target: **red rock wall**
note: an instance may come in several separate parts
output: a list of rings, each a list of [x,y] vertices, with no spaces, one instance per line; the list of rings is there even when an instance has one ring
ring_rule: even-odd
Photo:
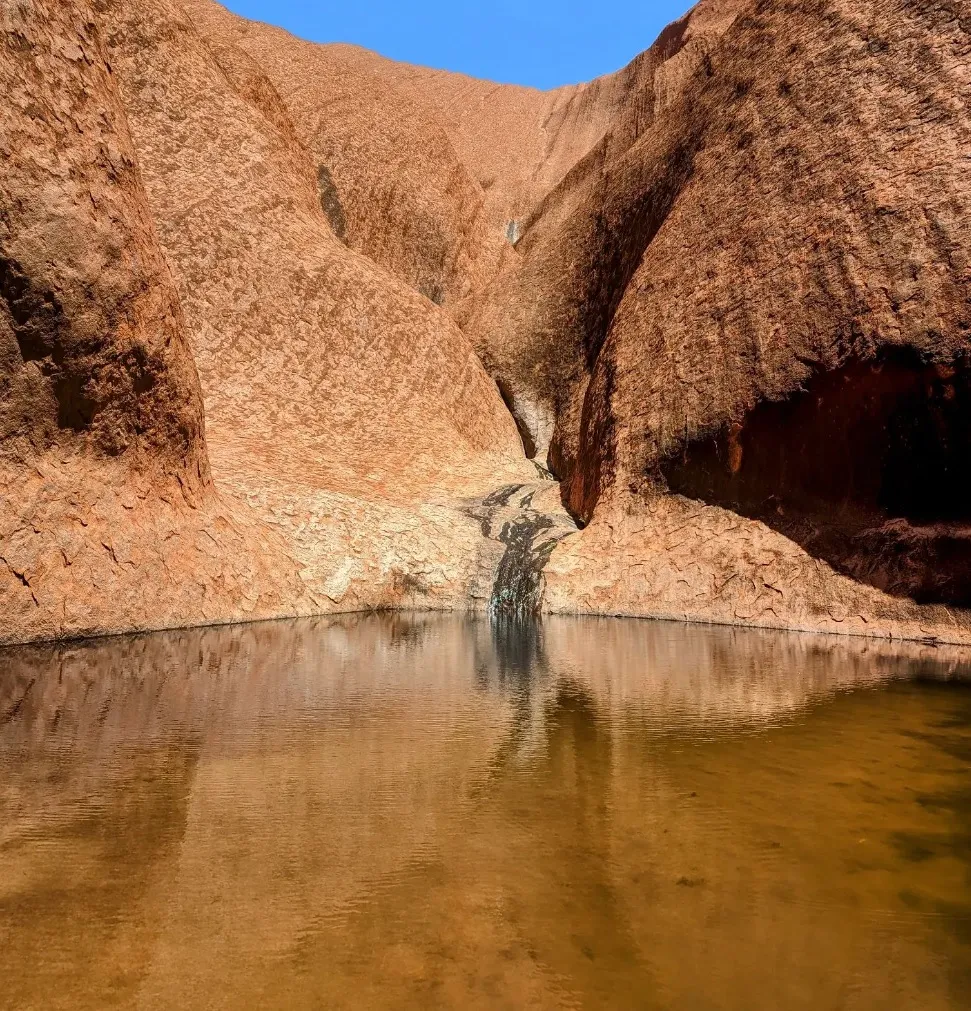
[[[212,0],[41,0],[3,8],[0,78],[9,96],[0,131],[6,169],[0,184],[0,590],[4,641],[375,607],[480,607],[632,614],[962,642],[970,641],[963,545],[971,541],[961,482],[943,473],[962,457],[970,328],[968,209],[970,10],[963,0],[704,0],[626,69],[594,83],[542,93],[394,63],[350,46],[316,46],[233,16]],[[929,467],[942,467],[932,516],[896,488],[936,484]],[[542,469],[547,462],[563,481],[562,498],[586,529],[577,534]],[[831,443],[850,461],[828,467]]]
[[[0,78],[6,96],[0,138],[5,168],[0,183],[0,470],[0,640],[60,636],[277,614],[305,606],[299,581],[283,546],[223,503],[212,486],[205,443],[202,400],[177,294],[156,238],[128,128],[99,25],[87,5],[58,3],[5,5],[2,15]]]

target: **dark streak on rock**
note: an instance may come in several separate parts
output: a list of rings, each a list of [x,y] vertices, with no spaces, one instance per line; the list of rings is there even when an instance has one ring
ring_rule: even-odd
[[[477,521],[485,538],[504,545],[504,550],[493,577],[488,610],[493,617],[531,618],[539,612],[543,588],[543,571],[556,545],[577,529],[560,513],[548,514],[532,507],[538,487],[527,484],[510,484],[497,489],[481,500],[463,509],[464,514]]]
[[[552,529],[554,524],[551,518],[530,510],[504,525],[498,537],[507,547],[497,569],[490,604],[490,613],[494,616],[531,616],[539,611],[542,592],[542,573],[560,537],[554,536],[540,539],[542,534]]]
[[[347,223],[344,209],[331,173],[327,166],[321,165],[318,169],[318,190],[321,207],[330,224],[335,236],[342,242],[346,242]]]
[[[490,508],[499,508],[507,506],[510,500],[515,493],[526,487],[526,485],[518,484],[504,486],[489,494],[482,502],[483,506]]]

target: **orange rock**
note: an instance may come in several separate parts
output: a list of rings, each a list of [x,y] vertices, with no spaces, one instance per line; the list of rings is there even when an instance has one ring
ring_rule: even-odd
[[[870,0],[704,0],[626,69],[595,82],[545,93],[395,63],[351,46],[318,46],[229,14],[213,0],[41,0],[3,10],[0,78],[9,96],[0,132],[6,169],[0,187],[0,468],[1,641],[379,607],[592,611],[971,642],[971,586],[971,523],[962,466],[971,400],[969,282],[967,34],[944,0],[874,5]]]
[[[222,500],[213,487],[205,445],[202,400],[179,301],[155,233],[122,105],[93,14],[84,4],[9,4],[2,13],[3,43],[0,76],[6,97],[0,141],[5,169],[0,183],[0,348],[0,467],[3,491],[0,502],[0,639],[14,640],[207,622],[245,614],[282,613],[309,606],[282,541]]]

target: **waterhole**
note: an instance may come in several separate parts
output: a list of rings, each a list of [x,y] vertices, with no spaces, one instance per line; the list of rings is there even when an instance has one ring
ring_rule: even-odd
[[[966,1010],[971,989],[971,689],[963,663],[936,650],[847,639],[594,619],[490,622],[486,619],[397,615],[261,624],[3,651],[0,659],[0,1006],[7,1008],[430,1008],[901,1009]]]

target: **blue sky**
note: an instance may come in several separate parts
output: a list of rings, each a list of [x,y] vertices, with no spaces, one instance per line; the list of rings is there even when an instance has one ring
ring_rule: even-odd
[[[458,71],[498,82],[523,84],[544,88],[584,81],[618,69],[651,44],[663,27],[693,6],[689,0],[443,0],[221,0],[229,9],[247,17],[279,25],[301,37],[322,42],[352,42],[402,61]]]

